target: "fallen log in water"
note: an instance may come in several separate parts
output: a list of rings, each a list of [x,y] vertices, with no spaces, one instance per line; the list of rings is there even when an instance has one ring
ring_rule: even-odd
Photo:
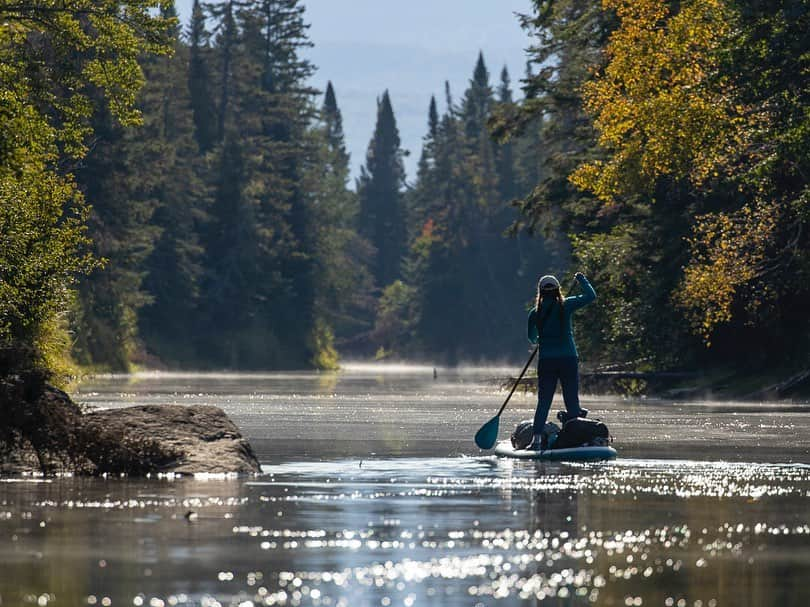
[[[747,398],[758,400],[766,400],[787,398],[799,393],[810,391],[810,369],[806,369],[795,374],[780,382],[767,386],[748,395]]]
[[[587,371],[580,371],[580,387],[586,391],[611,392],[639,394],[646,393],[653,383],[656,391],[680,381],[694,379],[701,375],[695,372],[651,372],[629,371]],[[522,378],[518,384],[518,388],[522,388],[524,392],[536,390],[536,376]],[[503,389],[510,389],[516,380],[515,376],[497,381]]]

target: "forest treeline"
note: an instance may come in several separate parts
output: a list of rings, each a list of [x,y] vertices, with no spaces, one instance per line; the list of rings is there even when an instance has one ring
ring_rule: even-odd
[[[352,185],[338,96],[331,82],[322,93],[308,84],[315,67],[303,57],[309,45],[303,3],[289,0],[194,4],[190,26],[172,32],[173,55],[143,61],[146,83],[139,104],[145,124],[138,130],[120,130],[103,111],[94,117],[95,146],[75,173],[80,188],[93,204],[89,225],[95,256],[109,261],[79,283],[74,354],[80,363],[124,370],[132,360],[191,368],[273,369],[337,366],[338,354],[367,357],[423,355],[444,361],[471,360],[508,355],[532,281],[516,280],[542,249],[542,239],[523,244],[501,236],[518,214],[506,204],[521,186],[526,193],[531,184],[518,185],[511,144],[497,145],[488,134],[486,123],[496,99],[483,58],[479,58],[468,89],[458,104],[447,95],[445,112],[440,117],[435,100],[426,105],[427,134],[417,185],[407,183],[393,103],[387,91],[382,90],[368,125],[375,127],[359,179]],[[435,333],[455,318],[462,294],[470,293],[464,312],[481,327],[476,332]],[[499,96],[512,96],[507,74],[503,73]],[[452,272],[462,272],[448,291]],[[435,260],[449,254],[443,270]]]
[[[113,103],[89,83],[82,154],[67,168],[55,161],[49,168],[75,190],[73,202],[50,201],[55,214],[82,210],[62,259],[83,259],[83,268],[65,266],[62,286],[75,279],[75,297],[57,302],[26,337],[9,332],[8,338],[36,342],[46,352],[57,337],[77,362],[89,368],[127,370],[133,362],[174,367],[253,369],[335,367],[339,356],[427,356],[436,361],[480,360],[511,355],[537,266],[551,263],[543,239],[501,237],[518,216],[507,201],[533,187],[532,151],[523,142],[496,144],[485,125],[496,103],[511,103],[513,91],[505,68],[495,88],[482,56],[471,56],[469,88],[455,101],[447,87],[441,112],[435,99],[425,98],[426,134],[416,182],[407,182],[394,107],[387,91],[380,91],[377,116],[368,116],[374,131],[359,178],[352,184],[336,87],[317,92],[308,84],[315,68],[305,57],[309,45],[303,2],[296,0],[259,0],[193,5],[190,23],[181,27],[170,5],[154,16],[146,39],[160,38],[160,52],[139,54],[144,86],[129,102],[142,123],[134,127],[116,115]],[[58,221],[39,232],[43,247]],[[11,286],[27,287],[24,276],[12,274]],[[459,312],[477,326],[471,331],[459,323]],[[25,321],[31,310],[7,307]],[[74,21],[84,27],[81,13]]]
[[[762,371],[807,365],[810,352],[808,235],[808,31],[810,7],[806,0],[696,0],[674,3],[647,0],[536,0],[521,22],[533,41],[518,91],[505,68],[493,79],[482,54],[472,60],[467,89],[428,100],[417,174],[407,180],[395,114],[396,100],[380,90],[374,132],[356,184],[351,181],[339,104],[340,82],[316,92],[308,83],[316,68],[304,57],[311,44],[301,0],[195,1],[190,24],[179,25],[172,7],[143,0],[53,3],[35,5],[0,4],[7,27],[0,31],[2,110],[0,185],[0,335],[7,370],[38,364],[59,372],[67,357],[89,367],[124,371],[133,363],[186,368],[333,368],[341,356],[418,357],[445,363],[519,358],[523,353],[526,313],[538,274],[586,272],[599,292],[599,303],[584,313],[576,335],[584,358],[650,368],[713,366]]]

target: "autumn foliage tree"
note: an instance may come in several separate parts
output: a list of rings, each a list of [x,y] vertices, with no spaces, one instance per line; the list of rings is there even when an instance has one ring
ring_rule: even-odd
[[[578,336],[584,356],[654,368],[703,365],[761,369],[801,365],[810,350],[810,327],[802,311],[810,302],[808,283],[808,105],[810,8],[804,1],[690,0],[675,3],[652,0],[595,0],[580,2],[536,0],[522,23],[537,42],[529,49],[530,67],[524,86],[525,97],[516,109],[500,112],[492,122],[498,135],[528,134],[537,138],[537,186],[517,202],[523,216],[515,227],[567,235],[575,265],[589,273],[606,297],[582,314]]]
[[[808,67],[807,39],[808,9],[789,2],[775,6],[725,0],[696,0],[680,3],[678,10],[655,0],[604,0],[604,9],[615,11],[620,23],[606,45],[607,64],[597,77],[583,86],[586,109],[593,115],[600,147],[607,151],[606,159],[584,163],[571,176],[572,183],[595,194],[607,207],[638,199],[656,213],[662,202],[655,197],[663,182],[687,192],[677,202],[693,213],[688,241],[690,256],[673,299],[708,345],[720,325],[738,320],[772,324],[755,313],[768,308],[770,314],[781,314],[779,302],[786,305],[800,287],[793,277],[806,270],[804,229],[807,221],[808,197],[806,174],[808,143],[807,85]],[[792,74],[785,66],[796,60]],[[785,294],[783,284],[791,285]]]

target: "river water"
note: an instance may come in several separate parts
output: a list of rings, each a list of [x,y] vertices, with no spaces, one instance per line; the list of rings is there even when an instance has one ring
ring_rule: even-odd
[[[327,606],[652,605],[684,607],[810,605],[810,406],[719,402],[671,402],[586,396],[584,405],[610,425],[620,457],[614,462],[590,464],[541,463],[504,460],[479,452],[471,440],[475,430],[497,410],[504,395],[490,380],[513,369],[438,370],[416,366],[350,365],[341,373],[227,374],[146,374],[100,378],[82,385],[76,399],[102,408],[152,403],[215,404],[223,407],[254,445],[264,473],[248,478],[0,478],[0,605],[231,606],[286,605]],[[534,397],[517,393],[502,419],[501,437],[506,439],[515,422],[532,416]]]

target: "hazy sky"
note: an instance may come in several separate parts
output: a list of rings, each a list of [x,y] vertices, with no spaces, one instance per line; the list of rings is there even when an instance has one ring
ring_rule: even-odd
[[[472,73],[478,50],[483,51],[493,84],[497,82],[502,67],[507,64],[515,90],[524,72],[525,48],[530,42],[519,26],[515,12],[530,12],[530,0],[305,0],[307,22],[311,24],[310,39],[315,45],[308,56],[318,68],[312,83],[322,90],[332,80],[343,116],[348,148],[352,156],[353,174],[357,174],[373,131],[376,114],[376,98],[387,88],[390,93],[404,148],[411,151],[407,164],[409,179],[413,176],[427,122],[427,111],[430,95],[435,93],[441,111],[444,107],[444,81],[449,79],[456,101],[460,98]],[[181,18],[187,23],[192,0],[177,0]]]

